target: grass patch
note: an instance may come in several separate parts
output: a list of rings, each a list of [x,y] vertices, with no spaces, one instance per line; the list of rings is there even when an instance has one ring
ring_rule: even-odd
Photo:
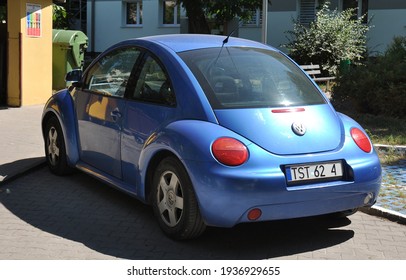
[[[382,116],[377,116],[366,114],[349,113],[345,113],[358,122],[367,132],[369,136],[374,144],[399,145],[406,145],[406,119],[402,119],[390,117]]]
[[[383,116],[377,116],[368,114],[364,114],[349,112],[342,112],[349,116],[358,122],[366,131],[374,144],[395,145],[406,145],[406,119],[395,118],[391,117]],[[377,149],[380,160],[382,164],[390,165],[395,164],[401,160],[405,159],[405,155],[397,152],[393,149]]]
[[[387,165],[395,165],[399,163],[400,161],[405,159],[405,156],[392,150],[393,151],[386,151],[379,149],[377,149],[377,152],[381,163]]]

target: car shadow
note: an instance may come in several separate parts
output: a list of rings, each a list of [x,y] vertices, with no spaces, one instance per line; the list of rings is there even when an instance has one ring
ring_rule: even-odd
[[[280,257],[327,248],[344,242],[354,237],[354,231],[344,228],[351,223],[348,218],[332,219],[327,216],[259,223],[242,224],[230,229],[218,228],[209,228],[200,238],[187,241],[175,241],[168,238],[161,232],[150,208],[137,200],[111,188],[87,175],[77,172],[70,176],[59,177],[51,174],[46,167],[42,167],[16,180],[3,185],[0,190],[0,201],[11,213],[31,225],[43,231],[83,244],[89,248],[103,254],[126,259],[211,259],[215,260],[226,259],[260,259]]]
[[[1,164],[0,167],[0,186],[6,182],[10,180],[13,180],[19,176],[38,166],[39,166],[44,163],[45,163],[45,157],[36,157],[32,158],[28,158],[14,161],[9,163]]]

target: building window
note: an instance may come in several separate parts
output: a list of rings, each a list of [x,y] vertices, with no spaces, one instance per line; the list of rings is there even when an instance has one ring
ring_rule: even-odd
[[[137,1],[132,0],[134,1],[123,1],[125,12],[125,24],[128,25],[142,25],[142,18],[143,14],[142,10],[143,4],[142,6],[142,1]]]
[[[364,16],[365,14],[365,17],[363,19],[363,23],[367,23],[368,21],[368,4],[369,6],[368,0],[363,0],[358,2],[361,2],[360,15],[360,16]]]
[[[354,14],[354,19],[358,18],[364,15],[366,16],[363,19],[363,23],[367,23],[368,19],[368,0],[341,0],[341,10],[353,9],[357,9],[356,10]]]
[[[358,9],[358,0],[343,0],[342,6],[342,10],[353,9]]]
[[[163,10],[162,8],[163,14],[163,25],[179,25],[180,23],[180,5],[177,5],[176,1],[162,1],[163,5]]]
[[[315,21],[316,15],[316,6],[318,1],[316,0],[300,0],[299,3],[299,23],[305,26],[309,26],[311,22]]]
[[[309,26],[311,22],[315,21],[318,8],[325,3],[325,0],[298,0],[299,4],[299,23],[305,26]],[[354,19],[366,15],[363,19],[363,22],[366,23],[368,19],[368,0],[340,0],[338,3],[338,8],[341,12],[347,9],[357,9],[354,15]]]
[[[245,20],[243,24],[245,25],[243,26],[249,26],[258,27],[262,25],[262,11],[261,9],[257,9],[250,12],[250,20]]]

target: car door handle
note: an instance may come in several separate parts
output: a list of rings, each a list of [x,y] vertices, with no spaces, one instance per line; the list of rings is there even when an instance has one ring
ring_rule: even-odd
[[[116,121],[122,117],[122,115],[118,109],[113,109],[115,110],[111,111],[110,115],[114,121]]]

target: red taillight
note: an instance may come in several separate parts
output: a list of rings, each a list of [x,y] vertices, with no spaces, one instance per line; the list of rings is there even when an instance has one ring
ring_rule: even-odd
[[[352,128],[350,133],[354,141],[360,149],[367,153],[371,152],[372,149],[372,145],[368,138],[366,134],[359,129],[357,128]]]
[[[249,211],[247,216],[248,220],[253,221],[254,221],[260,218],[262,214],[262,212],[259,208],[255,208]]]
[[[246,146],[238,140],[232,138],[224,137],[222,138],[216,139],[212,145],[212,152],[215,158],[221,163],[230,166],[237,166],[242,164],[247,161],[248,157],[248,150]]]

